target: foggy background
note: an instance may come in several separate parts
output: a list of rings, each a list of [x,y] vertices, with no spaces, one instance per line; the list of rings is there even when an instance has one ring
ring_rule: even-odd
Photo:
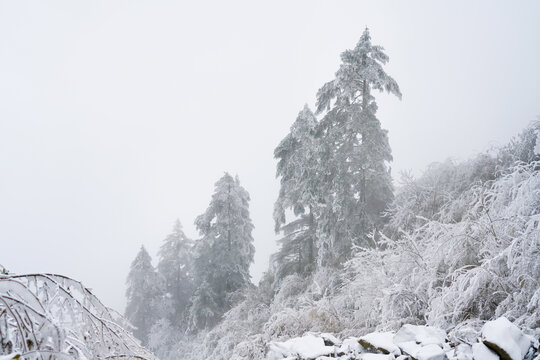
[[[493,146],[503,144],[540,114],[540,1],[459,1],[447,2],[409,1],[206,1],[185,3],[164,1],[100,1],[85,2],[71,1],[0,1],[0,263],[13,272],[57,272],[82,280],[108,305],[123,312],[125,283],[130,263],[143,243],[154,258],[163,238],[171,231],[175,218],[180,219],[188,236],[198,238],[192,221],[206,209],[218,178],[226,171],[239,175],[241,183],[250,193],[256,252],[252,273],[255,284],[267,268],[269,255],[276,249],[272,212],[278,190],[273,152],[305,103],[314,105],[315,93],[338,69],[340,52],[354,47],[366,25],[370,28],[373,43],[384,46],[391,60],[385,70],[400,84],[404,100],[376,94],[382,126],[388,130],[394,157],[393,174],[397,180],[400,171],[409,169],[418,175],[429,163],[449,158],[462,159]]]

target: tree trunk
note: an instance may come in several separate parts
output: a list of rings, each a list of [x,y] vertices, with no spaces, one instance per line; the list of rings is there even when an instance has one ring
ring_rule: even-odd
[[[312,268],[314,261],[314,257],[313,253],[314,247],[314,216],[312,211],[312,207],[310,205],[309,210],[309,232],[308,249],[309,253],[308,254],[308,260],[310,269]]]

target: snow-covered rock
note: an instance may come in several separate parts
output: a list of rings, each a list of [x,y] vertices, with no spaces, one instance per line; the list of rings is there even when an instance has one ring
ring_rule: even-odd
[[[404,354],[408,355],[412,358],[418,360],[443,360],[447,358],[445,350],[436,344],[429,344],[425,346],[419,344],[414,341],[409,341],[398,344]]]
[[[501,359],[506,360],[521,360],[525,357],[534,340],[533,338],[523,333],[519,328],[504,317],[501,317],[493,321],[489,321],[483,326],[481,331],[482,341],[484,344],[498,354]]]
[[[414,357],[418,360],[442,360],[446,359],[446,355],[444,350],[438,345],[436,344],[428,344],[428,345],[421,347]]]
[[[533,354],[538,347],[538,342],[531,336],[527,335],[504,317],[499,319],[485,323],[481,331],[476,338],[479,342],[471,345],[458,339],[451,342],[447,342],[446,332],[438,328],[426,326],[404,325],[395,335],[391,332],[375,332],[359,337],[350,337],[342,341],[331,333],[307,333],[301,337],[291,339],[284,342],[270,342],[267,360],[327,360],[331,359],[340,360],[540,360]]]
[[[401,352],[398,346],[393,342],[394,334],[391,332],[375,332],[363,336],[358,339],[359,343],[365,348],[370,350],[379,351],[385,354],[393,354],[397,356],[401,355]]]
[[[271,342],[269,345],[269,359],[281,359],[291,357],[294,359],[297,357],[304,359],[314,359],[321,356],[333,354],[335,351],[335,346],[326,346],[322,337],[311,334],[304,335],[306,336],[291,339],[284,342]]]
[[[454,359],[457,360],[472,360],[473,358],[473,351],[471,345],[467,344],[459,344],[453,349],[448,352],[447,353],[447,357],[452,360]]]
[[[320,337],[322,337],[325,343],[325,345],[330,346],[332,345],[339,346],[342,344],[342,341],[337,338],[333,335],[329,333],[322,333],[321,332]]]
[[[476,343],[472,345],[473,357],[474,360],[499,360],[499,356],[493,351],[485,345],[482,343]]]
[[[446,332],[441,329],[433,327],[423,326],[406,324],[402,326],[400,330],[395,334],[392,341],[396,344],[413,341],[424,346],[430,344],[434,344],[442,346],[445,342],[446,338]]]
[[[359,343],[358,338],[352,337],[351,337],[344,340],[343,341],[339,349],[338,350],[338,354],[356,354],[360,353],[363,349],[361,345]]]
[[[418,353],[422,347],[422,345],[418,344],[414,340],[412,341],[408,341],[400,343],[399,342],[399,346],[403,353],[413,358],[416,358]]]

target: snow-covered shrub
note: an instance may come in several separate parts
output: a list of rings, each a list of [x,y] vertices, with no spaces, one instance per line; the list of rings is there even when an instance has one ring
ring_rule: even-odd
[[[350,260],[341,267],[320,267],[308,276],[292,275],[277,281],[270,268],[257,289],[246,294],[246,299],[227,313],[223,321],[210,331],[181,342],[169,359],[263,359],[267,343],[303,336],[307,332],[332,332],[342,337],[358,337],[373,331],[396,331],[406,324],[435,326],[447,331],[450,343],[463,345],[455,348],[454,355],[461,360],[472,358],[472,345],[476,342],[482,327],[488,321],[503,316],[525,331],[538,337],[540,333],[540,166],[536,141],[540,126],[537,121],[510,145],[461,163],[450,161],[433,165],[418,179],[406,177],[388,213],[389,222],[380,232],[370,235],[369,246],[355,248]]]
[[[469,251],[475,253],[478,263],[466,264],[457,269],[450,268],[446,275],[446,281],[432,299],[429,321],[440,326],[447,327],[469,318],[489,319],[504,315],[521,325],[532,327],[539,327],[540,315],[527,310],[534,293],[539,288],[540,268],[540,181],[539,163],[533,162],[528,164],[518,164],[506,175],[491,183],[476,187],[471,190],[477,194],[475,202],[471,204],[467,219],[456,225],[452,225],[456,230],[438,240],[443,244],[454,243],[454,247],[447,252],[446,264],[456,263],[465,255],[457,256],[451,250],[460,244],[467,243]]]
[[[163,318],[156,322],[150,330],[148,347],[153,350],[155,354],[161,358],[166,359],[170,357],[173,345],[177,343],[180,337],[180,333],[179,333],[177,328],[172,325],[169,319]]]
[[[297,302],[297,297],[305,292],[308,284],[307,280],[296,274],[294,274],[286,277],[282,280],[280,285],[279,290],[275,296],[275,302],[286,306],[287,303],[293,304]]]
[[[309,284],[308,290],[314,300],[318,300],[326,296],[333,294],[338,288],[342,286],[342,280],[340,276],[342,269],[338,268],[328,267],[319,267],[312,277],[309,281],[308,286]]]
[[[261,334],[257,334],[252,336],[237,344],[233,351],[233,353],[230,358],[230,360],[261,360],[266,358],[267,346],[268,339]]]
[[[539,286],[540,248],[539,218],[540,184],[539,162],[516,164],[495,179],[484,182],[475,181],[461,193],[455,192],[430,219],[418,214],[412,229],[393,232],[392,239],[383,237],[381,252],[375,249],[362,251],[349,264],[358,273],[351,282],[351,287],[368,294],[362,286],[374,291],[381,304],[379,321],[387,326],[395,322],[426,323],[448,329],[471,317],[486,320],[503,315],[528,327],[538,327],[539,316],[526,309],[537,309],[530,302]],[[372,270],[373,285],[366,284],[366,274]],[[463,209],[458,221],[453,215],[456,208]]]
[[[242,358],[243,354],[251,354],[245,358],[250,359],[261,351],[260,346],[256,345],[263,340],[256,341],[252,344],[247,340],[257,334],[261,334],[264,325],[270,316],[269,308],[260,297],[258,291],[251,290],[244,294],[244,300],[225,314],[223,320],[215,327],[211,330],[195,334],[188,335],[181,339],[179,343],[172,346],[170,354],[167,358],[175,359],[182,358],[191,359],[204,358],[221,359]],[[186,348],[192,349],[186,352]],[[237,349],[236,354],[233,352]]]
[[[324,299],[310,304],[304,304],[301,308],[295,309],[287,307],[281,309],[273,314],[268,320],[264,327],[264,334],[270,339],[280,339],[300,336],[308,331],[314,331],[321,332],[325,331],[339,333],[343,328],[343,320],[338,311],[328,299]]]

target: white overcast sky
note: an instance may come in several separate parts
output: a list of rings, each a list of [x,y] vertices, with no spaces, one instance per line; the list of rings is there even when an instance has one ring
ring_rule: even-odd
[[[58,272],[81,280],[109,305],[122,311],[124,304],[125,278],[135,254],[143,243],[153,256],[177,217],[181,220],[189,237],[198,237],[192,221],[207,207],[215,182],[226,170],[237,175],[250,194],[256,253],[252,274],[256,282],[268,265],[268,256],[276,249],[271,210],[278,191],[272,150],[286,133],[305,102],[313,106],[317,89],[334,76],[342,50],[354,47],[366,25],[371,29],[373,43],[384,45],[391,60],[386,70],[400,83],[403,101],[379,94],[379,119],[388,131],[394,155],[393,174],[409,168],[418,175],[427,164],[449,158],[461,159],[507,141],[540,114],[540,1],[190,1],[0,1],[0,263],[14,272]]]

